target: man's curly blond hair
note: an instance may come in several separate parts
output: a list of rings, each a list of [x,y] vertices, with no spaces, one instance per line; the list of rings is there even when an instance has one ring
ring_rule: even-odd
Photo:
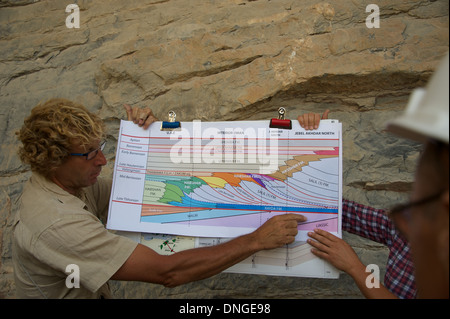
[[[47,177],[49,177],[53,169],[59,167],[68,157],[72,148],[76,145],[87,147],[95,141],[104,139],[105,135],[105,128],[101,119],[96,115],[88,111],[84,106],[65,99],[52,99],[33,108],[30,115],[25,119],[24,124],[20,131],[16,133],[22,145],[19,149],[18,153],[23,163],[31,165],[31,170],[39,173]]]

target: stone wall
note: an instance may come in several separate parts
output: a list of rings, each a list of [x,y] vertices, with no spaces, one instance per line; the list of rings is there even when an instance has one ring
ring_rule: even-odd
[[[15,132],[21,127],[24,118],[37,103],[53,97],[64,97],[80,102],[99,114],[108,125],[110,143],[105,152],[110,163],[103,174],[111,175],[119,122],[125,115],[122,103],[151,107],[159,118],[164,118],[171,108],[184,120],[256,120],[274,117],[279,106],[286,106],[290,119],[309,111],[320,112],[330,108],[332,117],[344,122],[344,197],[383,209],[408,197],[420,146],[387,134],[383,124],[403,110],[412,89],[424,85],[440,59],[448,52],[449,0],[338,0],[329,2],[316,0],[112,0],[105,1],[83,0],[0,0],[0,193],[0,298],[14,298],[13,270],[11,260],[11,232],[18,198],[30,171],[18,159]],[[344,275],[335,280],[221,274],[213,278],[173,289],[138,283],[112,283],[118,298],[224,298],[352,298],[361,296],[351,277]],[[354,236],[344,234],[365,263],[374,263],[384,268],[388,251],[381,245]],[[81,24],[79,29],[67,29],[65,6],[76,2],[80,8]],[[372,3],[379,5],[381,15],[380,28],[370,30],[366,25],[366,6]]]

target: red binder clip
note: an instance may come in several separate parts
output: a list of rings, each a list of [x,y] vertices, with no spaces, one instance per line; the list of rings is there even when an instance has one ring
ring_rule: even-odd
[[[278,119],[273,118],[270,122],[270,128],[285,129],[291,130],[292,128],[292,124],[291,120],[287,120],[285,119],[286,109],[282,107],[280,107],[278,111],[279,117],[278,115]]]

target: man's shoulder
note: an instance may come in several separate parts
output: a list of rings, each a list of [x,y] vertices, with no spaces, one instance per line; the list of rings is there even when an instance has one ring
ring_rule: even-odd
[[[58,190],[56,184],[51,186],[51,182],[46,181],[39,176],[33,175],[25,186],[19,203],[17,220],[26,224],[28,228],[33,229],[38,232],[41,231],[55,223],[75,215],[85,215],[90,216],[91,214],[84,209],[85,204],[78,198],[62,190]]]

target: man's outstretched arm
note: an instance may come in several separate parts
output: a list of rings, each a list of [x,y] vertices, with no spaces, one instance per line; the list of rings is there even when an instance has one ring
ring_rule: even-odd
[[[130,257],[111,279],[115,280],[140,281],[161,284],[167,287],[173,287],[190,282],[207,278],[217,274],[261,250],[274,249],[293,242],[298,232],[297,228],[299,223],[306,221],[305,216],[294,214],[287,214],[274,217],[269,220],[254,232],[237,238],[223,244],[211,247],[191,249],[168,256],[159,255],[151,249],[143,245],[139,244]]]

